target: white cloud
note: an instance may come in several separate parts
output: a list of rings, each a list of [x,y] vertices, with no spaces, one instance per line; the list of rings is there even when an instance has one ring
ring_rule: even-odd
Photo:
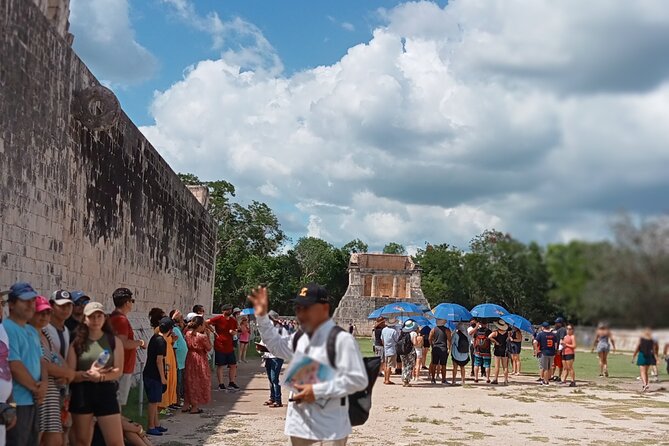
[[[228,21],[223,21],[216,12],[211,12],[205,15],[200,15],[197,11],[194,3],[190,0],[163,0],[161,1],[171,7],[178,17],[188,25],[211,36],[213,48],[217,50],[225,49],[221,58],[234,66],[258,72],[263,71],[272,76],[280,74],[283,70],[283,65],[275,50],[258,27],[238,17]]]
[[[155,74],[158,68],[158,62],[155,56],[135,40],[135,32],[130,21],[128,0],[72,0],[70,5],[71,11],[70,17],[71,31],[75,37],[73,46],[77,53],[97,77],[106,85],[117,86],[122,86],[135,83],[149,79]]]
[[[341,26],[344,30],[352,32],[355,31],[355,27],[352,23],[348,22],[343,22],[342,21]]]
[[[226,178],[239,188],[239,196],[262,199],[285,211],[291,227],[341,243],[358,237],[377,247],[394,240],[410,247],[444,241],[463,246],[481,230],[494,227],[526,240],[535,238],[544,242],[578,236],[597,238],[606,234],[608,215],[623,208],[639,214],[661,213],[669,183],[665,166],[669,165],[669,130],[659,123],[669,122],[669,69],[665,30],[669,30],[669,11],[660,0],[635,3],[477,0],[451,2],[443,8],[428,2],[408,3],[379,13],[387,23],[376,28],[369,42],[352,47],[340,61],[287,76],[261,67],[251,71],[225,53],[220,59],[202,61],[186,71],[184,78],[156,96],[151,111],[156,124],[142,130],[178,171],[191,171],[204,178]]]

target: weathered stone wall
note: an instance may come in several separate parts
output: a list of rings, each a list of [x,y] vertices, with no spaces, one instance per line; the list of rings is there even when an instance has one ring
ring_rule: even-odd
[[[0,0],[0,287],[5,287],[17,280],[28,280],[43,294],[59,288],[84,290],[111,309],[111,293],[117,286],[125,286],[135,291],[137,315],[143,316],[153,307],[190,309],[195,302],[211,309],[214,276],[215,234],[212,220],[204,208],[117,105],[115,98],[107,93],[41,11],[34,2],[23,0]]]

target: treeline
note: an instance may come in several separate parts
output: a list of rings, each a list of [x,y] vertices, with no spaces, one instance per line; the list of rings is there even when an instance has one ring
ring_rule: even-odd
[[[613,241],[595,243],[576,241],[543,247],[533,242],[526,244],[498,231],[488,230],[473,239],[466,251],[447,244],[428,244],[416,253],[414,260],[423,270],[423,290],[431,305],[446,301],[459,303],[469,308],[482,302],[496,302],[536,323],[559,315],[579,324],[594,324],[603,319],[619,326],[636,326],[640,324],[667,326],[669,318],[669,216],[637,224],[622,216],[612,225]],[[274,212],[266,204],[255,201],[246,206],[234,202],[235,187],[226,181],[202,182],[192,174],[179,174],[186,184],[204,184],[210,189],[210,212],[218,227],[214,312],[225,302],[243,306],[247,292],[259,283],[267,284],[273,297],[273,306],[283,314],[292,314],[291,300],[302,284],[313,281],[324,285],[336,301],[342,297],[348,284],[347,267],[351,252],[368,252],[368,245],[357,239],[338,247],[316,237],[301,238],[291,245]],[[405,247],[391,241],[384,248],[384,253],[405,253]]]

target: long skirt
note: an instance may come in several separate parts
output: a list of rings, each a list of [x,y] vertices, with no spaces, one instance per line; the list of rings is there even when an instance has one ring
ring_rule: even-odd
[[[402,367],[402,378],[403,382],[407,383],[411,381],[413,374],[417,356],[414,349],[410,354],[405,355],[401,355]]]

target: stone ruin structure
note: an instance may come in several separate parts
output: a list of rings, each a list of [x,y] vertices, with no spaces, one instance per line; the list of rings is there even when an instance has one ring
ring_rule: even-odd
[[[136,295],[135,311],[129,316],[140,337],[151,337],[147,315],[151,307],[189,311],[196,302],[211,311],[213,293],[216,231],[215,225],[206,208],[209,192],[203,187],[188,189],[122,110],[113,92],[101,85],[71,48],[72,36],[69,32],[69,0],[0,0],[0,290],[19,280],[29,281],[43,295],[61,288],[70,290],[81,289],[112,310],[111,292],[119,286],[129,287]]]
[[[346,292],[335,311],[333,318],[341,327],[348,327],[349,323],[353,323],[361,335],[367,335],[373,327],[373,321],[368,321],[367,316],[375,309],[390,303],[401,301],[405,301],[430,308],[421,288],[421,270],[412,260],[410,256],[389,254],[352,253],[349,264],[349,284]]]

